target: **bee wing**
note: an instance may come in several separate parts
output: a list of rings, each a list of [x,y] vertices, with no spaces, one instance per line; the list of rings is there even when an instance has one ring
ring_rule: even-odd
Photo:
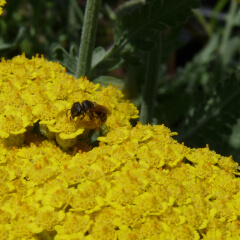
[[[110,114],[110,113],[109,109],[102,105],[98,104],[95,103],[94,107],[91,109],[93,113],[94,112],[100,112],[108,114]]]

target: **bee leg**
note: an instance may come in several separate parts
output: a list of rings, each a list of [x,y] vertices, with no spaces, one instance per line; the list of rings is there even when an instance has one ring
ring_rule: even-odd
[[[97,119],[97,121],[96,126],[97,126],[95,130],[96,132],[98,130],[101,125],[101,118],[97,115],[95,115],[95,119]]]
[[[90,112],[89,115],[90,120],[94,121],[94,117],[93,112]]]
[[[85,116],[85,114],[83,114],[83,116],[79,119],[82,120]]]
[[[68,109],[66,113],[66,116],[70,115],[68,114],[70,110],[71,112],[71,109],[70,109]]]

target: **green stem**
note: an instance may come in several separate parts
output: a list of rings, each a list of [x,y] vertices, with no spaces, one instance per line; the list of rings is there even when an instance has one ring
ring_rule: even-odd
[[[224,52],[228,51],[228,42],[231,35],[232,30],[234,26],[234,20],[236,17],[237,8],[238,4],[236,1],[232,0],[231,3],[230,7],[229,14],[227,15],[225,28],[223,38],[222,36],[222,41],[220,46],[220,50],[223,57],[224,56]]]
[[[229,1],[230,0],[220,0],[220,2],[219,0],[214,8],[210,21],[210,23],[212,31],[216,31],[217,30],[217,26],[219,21],[217,19],[218,14],[219,14]]]
[[[207,37],[211,37],[212,33],[212,30],[210,25],[206,20],[204,16],[203,16],[199,10],[192,10],[192,11],[194,15],[198,21],[202,26],[205,31],[205,33],[209,36]]]
[[[79,50],[79,54],[77,63],[76,78],[78,78],[82,76],[85,77],[85,76],[90,77],[91,69],[92,54],[95,42],[96,32],[97,27],[98,15],[101,3],[101,0],[88,0],[87,2],[84,19],[83,26],[81,41]]]
[[[162,41],[161,37],[157,40],[159,41],[157,47],[151,50],[147,55],[146,67],[145,76],[145,81],[143,89],[142,100],[140,115],[140,122],[143,124],[152,123],[153,120],[154,106],[155,99],[156,93],[157,88],[158,76],[159,71],[158,70],[160,66],[161,48]]]

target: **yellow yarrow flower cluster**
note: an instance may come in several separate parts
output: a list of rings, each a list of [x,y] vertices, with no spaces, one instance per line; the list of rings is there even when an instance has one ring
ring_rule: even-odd
[[[0,86],[1,90],[0,101],[0,137],[4,138],[7,143],[14,145],[21,145],[25,140],[25,132],[30,132],[39,121],[39,124],[41,133],[51,140],[56,139],[58,143],[66,150],[70,147],[75,146],[79,137],[83,138],[88,134],[89,130],[98,127],[97,121],[93,121],[86,116],[84,119],[77,118],[70,121],[70,118],[66,116],[67,111],[71,108],[73,103],[88,100],[104,106],[111,112],[105,124],[108,130],[118,127],[130,125],[129,120],[138,117],[138,111],[135,106],[127,101],[123,100],[123,94],[117,89],[111,86],[105,88],[100,86],[100,84],[94,84],[83,78],[75,79],[66,73],[66,69],[59,64],[47,61],[43,57],[39,58],[38,56],[28,59],[22,55],[7,61],[3,59],[0,65]]]
[[[6,4],[6,0],[0,0],[0,15],[2,15],[3,11],[2,7]]]
[[[56,146],[54,141],[45,140],[39,145],[32,143],[28,146],[9,148],[2,140],[1,144],[0,187],[0,239],[47,239],[52,236],[56,240],[79,239],[89,240],[100,239],[108,240],[116,239],[120,240],[135,239],[190,239],[238,239],[240,235],[240,225],[239,221],[240,213],[240,180],[236,177],[238,166],[230,157],[223,157],[208,148],[196,149],[191,149],[179,143],[171,137],[177,133],[171,133],[169,129],[164,126],[154,126],[137,124],[136,127],[127,126],[114,129],[104,137],[99,137],[100,145],[86,152],[80,152],[70,155]]]
[[[138,111],[134,105],[123,99],[123,93],[111,86],[105,88],[91,83],[86,79],[75,79],[65,73],[65,69],[59,64],[46,61],[43,57],[28,59],[23,54],[10,61],[1,60],[0,68],[0,85],[1,89],[0,100],[0,212],[0,239],[7,240],[23,239],[88,240],[126,240],[205,239],[227,239],[231,240],[240,238],[240,183],[237,163],[230,157],[223,157],[208,148],[191,149],[176,141],[171,137],[177,134],[162,125],[151,126],[138,123],[135,127],[131,127],[129,120],[138,116]],[[86,99],[100,104],[108,108],[111,112],[105,124],[108,130],[107,135],[98,137],[99,146],[90,146],[85,138],[91,129],[96,127],[95,121],[87,117],[83,119],[77,118],[71,121],[65,114],[75,101],[81,102]],[[43,135],[35,134],[38,124]],[[71,151],[65,151],[70,145],[75,146]]]

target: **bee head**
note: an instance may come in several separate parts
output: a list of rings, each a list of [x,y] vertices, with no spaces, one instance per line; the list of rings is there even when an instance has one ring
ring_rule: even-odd
[[[84,112],[84,110],[82,106],[79,102],[74,102],[76,103],[73,103],[71,110],[71,117],[74,118],[83,114]]]

